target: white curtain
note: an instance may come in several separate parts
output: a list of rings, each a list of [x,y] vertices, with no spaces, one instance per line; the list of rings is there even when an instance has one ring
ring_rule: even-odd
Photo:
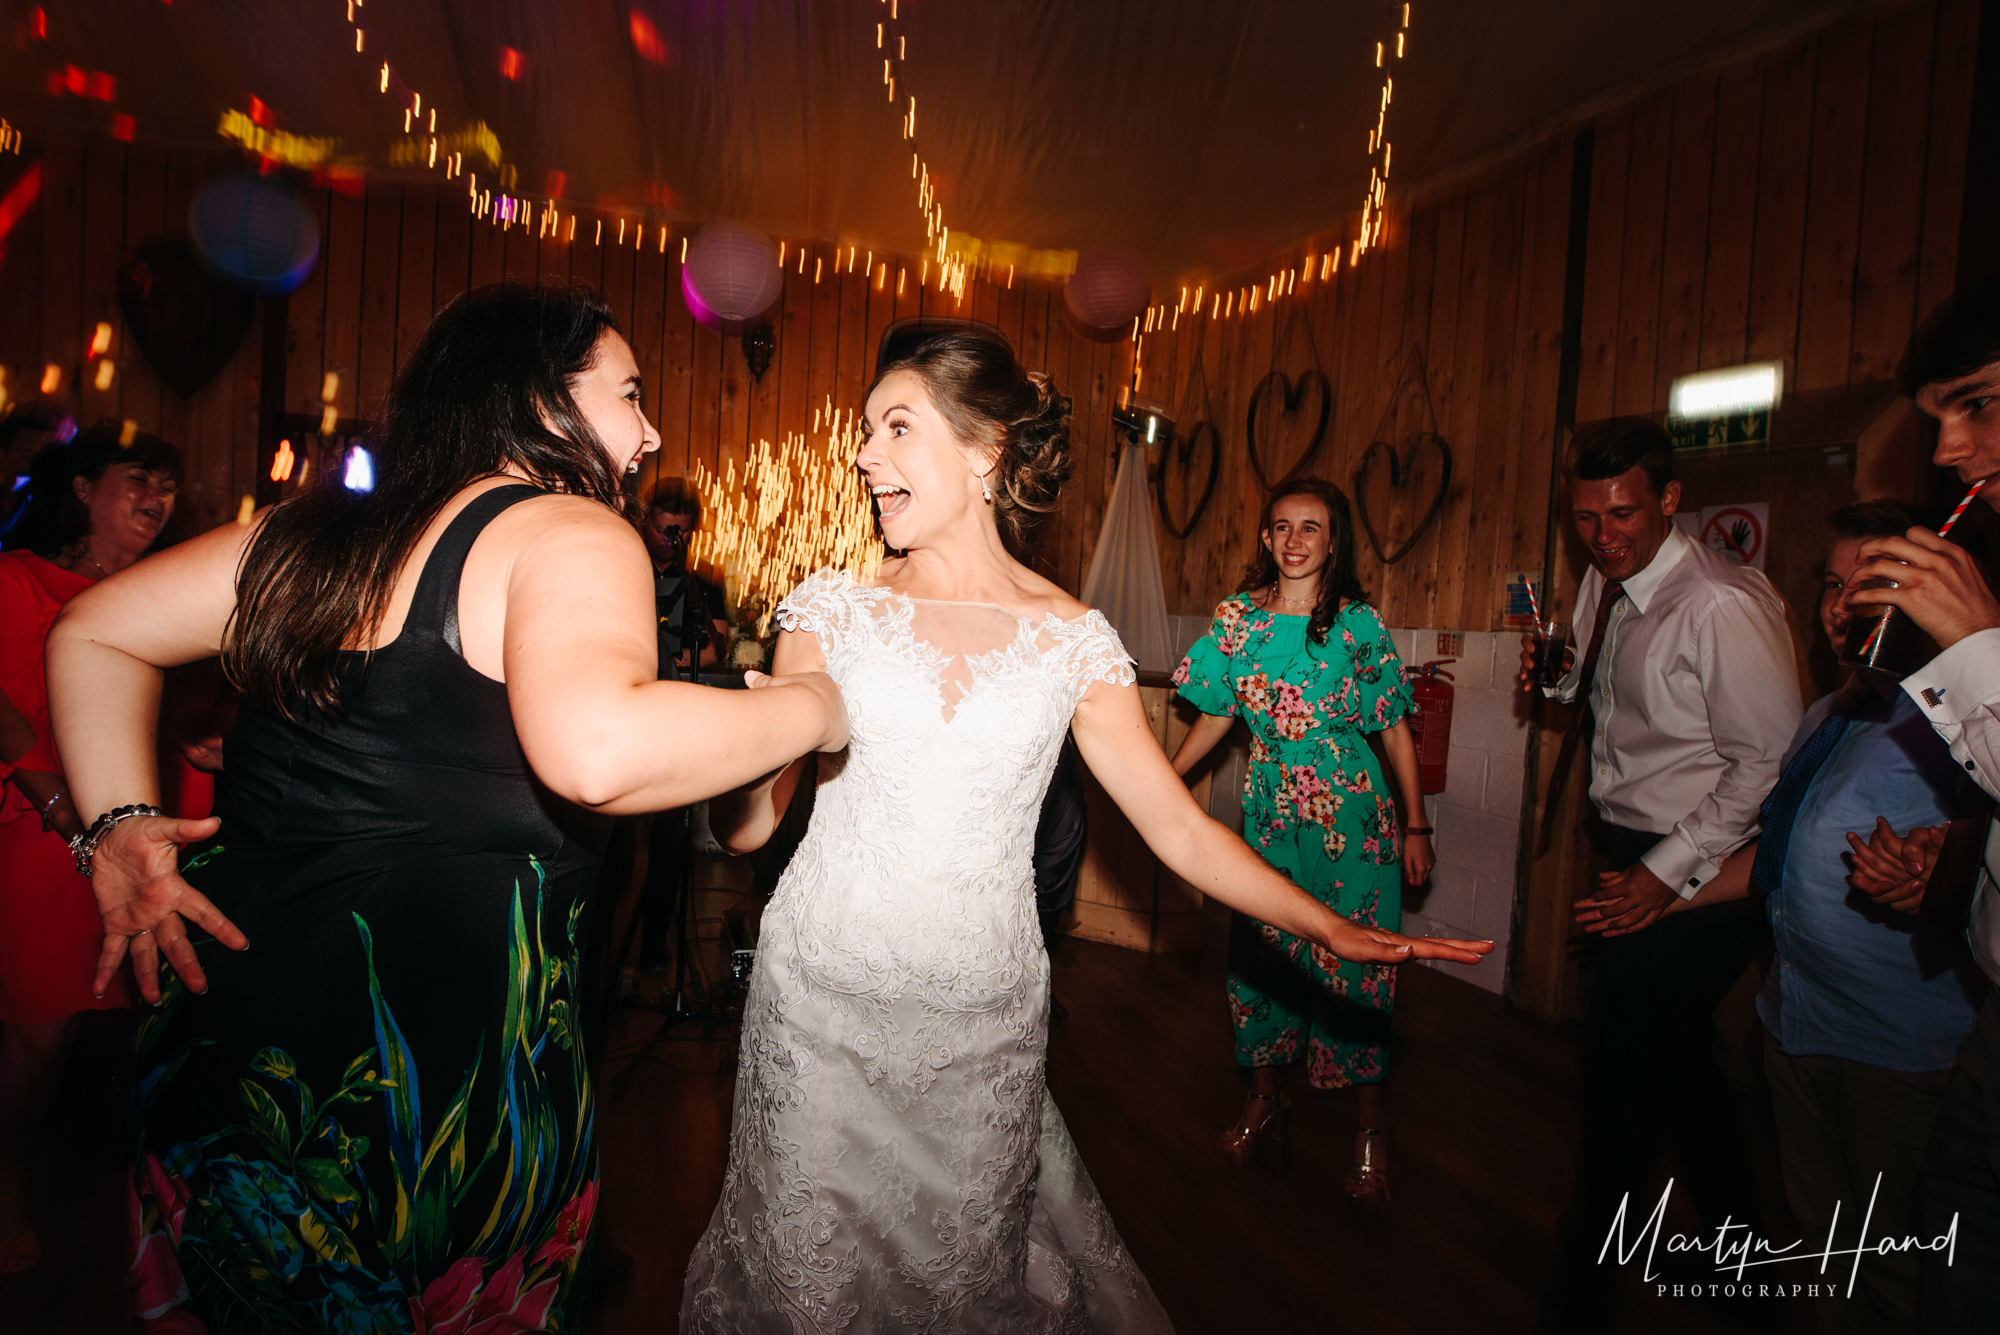
[[[1153,524],[1153,502],[1147,478],[1147,450],[1143,444],[1127,443],[1081,596],[1085,603],[1100,610],[1113,625],[1141,671],[1168,671],[1175,667],[1160,563]]]

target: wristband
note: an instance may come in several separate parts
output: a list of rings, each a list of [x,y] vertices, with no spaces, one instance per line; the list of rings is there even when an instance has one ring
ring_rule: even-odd
[[[1419,835],[1429,836],[1434,835],[1435,831],[1433,827],[1405,827],[1402,833],[1406,836]]]
[[[99,816],[87,830],[70,841],[70,846],[79,873],[87,877],[91,876],[94,853],[102,838],[116,825],[127,819],[140,816],[164,817],[166,813],[157,806],[146,804],[133,804],[108,811]]]

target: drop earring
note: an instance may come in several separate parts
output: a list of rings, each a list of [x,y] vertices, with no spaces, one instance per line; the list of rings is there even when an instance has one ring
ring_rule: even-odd
[[[993,501],[993,493],[989,483],[986,478],[982,477],[982,492],[983,500],[990,505]]]

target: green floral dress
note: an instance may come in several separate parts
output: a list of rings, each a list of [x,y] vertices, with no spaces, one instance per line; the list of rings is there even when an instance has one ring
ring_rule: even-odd
[[[1400,659],[1378,613],[1368,604],[1351,600],[1335,618],[1322,645],[1311,642],[1308,617],[1277,614],[1258,607],[1246,593],[1220,603],[1210,632],[1194,645],[1173,676],[1182,696],[1207,715],[1240,716],[1252,733],[1250,765],[1244,796],[1244,839],[1271,864],[1322,902],[1354,921],[1394,931],[1400,926],[1401,873],[1395,812],[1387,783],[1363,735],[1389,728],[1415,710]],[[1240,914],[1232,925],[1228,993],[1240,1065],[1287,1065],[1304,1057],[1312,1086],[1325,1089],[1381,1080],[1394,986],[1394,968],[1348,961]]]

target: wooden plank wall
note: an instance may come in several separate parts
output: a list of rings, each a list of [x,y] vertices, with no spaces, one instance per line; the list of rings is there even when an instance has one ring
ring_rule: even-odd
[[[1695,76],[1595,118],[1575,421],[1662,411],[1674,376],[1748,360],[1785,359],[1788,393],[1867,385],[1887,379],[1916,321],[1953,288],[1980,4],[1975,0],[1910,0],[1872,7],[1753,59]],[[1160,535],[1171,611],[1203,613],[1229,589],[1251,551],[1259,487],[1248,465],[1245,417],[1256,382],[1273,368],[1297,375],[1317,356],[1336,388],[1334,420],[1315,472],[1367,503],[1388,543],[1400,540],[1432,485],[1421,453],[1411,488],[1392,494],[1378,460],[1364,489],[1353,485],[1361,456],[1386,421],[1388,444],[1404,444],[1422,415],[1400,391],[1412,350],[1424,357],[1437,430],[1451,443],[1456,469],[1439,521],[1400,564],[1385,568],[1362,543],[1362,576],[1391,626],[1496,629],[1507,572],[1542,566],[1556,418],[1572,143],[1566,135],[1451,189],[1390,202],[1383,244],[1360,263],[1233,321],[1184,320],[1167,337],[1147,340],[1143,391],[1182,410],[1208,402],[1225,441],[1225,473],[1208,515],[1185,543]],[[1335,231],[1270,261],[1245,282],[1291,272],[1343,234]]]
[[[241,495],[254,491],[261,382],[261,315],[253,322],[236,357],[193,398],[183,398],[166,387],[133,347],[117,297],[117,272],[125,247],[172,227],[184,227],[189,206],[207,175],[229,164],[211,155],[151,152],[108,140],[58,141],[32,147],[25,156],[0,160],[0,193],[32,164],[43,172],[39,199],[0,246],[0,359],[10,400],[35,396],[47,365],[55,366],[61,382],[56,395],[86,426],[102,418],[129,419],[183,447],[187,476],[174,531],[189,534],[235,517]],[[85,355],[100,321],[114,327],[108,356],[116,369],[108,390],[96,389],[96,362]]]
[[[1979,6],[1976,0],[1904,0],[1867,9],[1756,59],[1694,77],[1596,118],[1576,417],[1662,410],[1669,381],[1688,369],[1782,356],[1799,391],[1883,379],[1916,319],[1953,284]],[[1320,367],[1333,387],[1332,423],[1311,471],[1349,489],[1371,440],[1400,445],[1429,423],[1451,443],[1456,467],[1440,519],[1400,564],[1385,568],[1362,543],[1362,576],[1390,624],[1488,630],[1498,623],[1505,574],[1542,565],[1556,424],[1573,137],[1566,132],[1469,181],[1390,204],[1381,246],[1320,280],[1319,266],[1344,229],[1331,229],[1239,279],[1231,305],[1259,292],[1249,315],[1180,314],[1140,343],[1141,391],[1219,429],[1223,459],[1215,498],[1186,542],[1159,532],[1170,611],[1201,614],[1232,587],[1251,549],[1261,489],[1248,464],[1246,413],[1264,375]],[[806,430],[817,407],[859,408],[881,331],[897,317],[935,311],[992,320],[1075,401],[1076,479],[1037,563],[1072,590],[1086,572],[1116,468],[1109,407],[1134,370],[1134,341],[1082,330],[1050,284],[972,282],[962,304],[920,285],[914,262],[811,244],[803,270],[789,242],[775,361],[760,384],[750,378],[736,343],[694,324],[679,296],[679,246],[593,237],[586,221],[572,243],[472,219],[459,196],[430,187],[370,182],[364,196],[308,192],[323,227],[322,261],[289,301],[283,409],[317,415],[324,375],[337,374],[341,416],[369,417],[435,308],[473,283],[556,275],[601,286],[631,336],[666,446],[644,479],[742,459],[753,440]],[[64,394],[84,417],[129,416],[189,450],[191,507],[204,525],[228,517],[255,482],[260,333],[195,401],[178,400],[131,354],[103,395],[74,374],[95,321],[111,320],[125,349],[114,272],[123,245],[179,221],[206,174],[233,168],[228,157],[165,153],[107,142],[41,144],[45,188],[0,262],[0,361],[18,398],[50,360],[66,368]],[[1419,453],[1411,486],[1397,492],[1377,465],[1361,498],[1390,545],[1411,529],[1435,476],[1434,456]],[[1299,431],[1268,410],[1259,435],[1278,472],[1297,454]],[[1428,367],[1429,408],[1406,375],[1416,353]],[[1185,486],[1177,468],[1166,484],[1177,506]],[[1288,294],[1265,300],[1275,275]]]

